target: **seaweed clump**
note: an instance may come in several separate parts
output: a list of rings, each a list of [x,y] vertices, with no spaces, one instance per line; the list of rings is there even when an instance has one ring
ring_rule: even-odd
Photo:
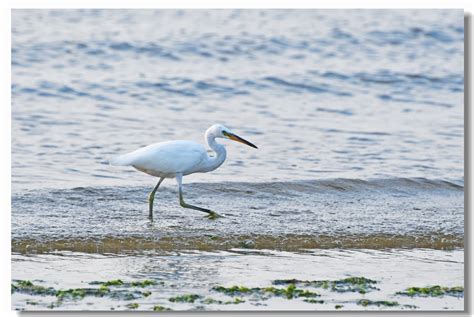
[[[188,303],[194,303],[198,298],[199,300],[202,296],[195,294],[185,294],[187,295],[182,295],[169,298],[169,301],[173,302]]]
[[[242,299],[237,297],[231,301],[227,301],[217,300],[213,298],[209,297],[200,302],[207,305],[212,304],[226,305],[233,304],[238,304],[243,303],[246,301]]]
[[[157,305],[153,307],[153,311],[168,311],[172,310],[170,308],[159,305]]]
[[[392,307],[399,306],[399,303],[395,301],[374,301],[366,299],[362,299],[358,301],[357,300],[357,305],[360,305],[365,307],[370,305],[371,306],[376,306],[381,307],[379,306]]]
[[[132,287],[138,287],[143,288],[160,284],[162,285],[164,284],[162,281],[158,282],[153,280],[145,279],[147,280],[139,281],[125,282],[120,279],[114,279],[116,280],[104,281],[106,282],[99,281],[95,281],[88,283],[91,285],[100,285],[109,287],[110,286],[118,286],[127,288]]]
[[[138,303],[130,303],[126,305],[127,308],[132,309],[136,309],[140,306],[139,305]]]
[[[308,298],[303,300],[305,301],[304,302],[315,304],[323,304],[324,302],[324,300],[319,300],[312,298]]]
[[[30,295],[51,296],[56,296],[56,292],[57,292],[54,288],[50,287],[46,287],[38,285],[33,284],[31,281],[27,280],[17,280],[16,283],[12,283],[11,286],[11,293],[16,293],[14,292],[22,293]]]
[[[117,298],[125,300],[131,300],[149,296],[152,292],[146,291],[143,292],[138,290],[129,291],[127,290],[111,290],[109,286],[120,286],[124,284],[122,281],[118,280],[111,281],[100,284],[100,288],[82,288],[62,289],[58,290],[52,287],[46,287],[35,284],[28,280],[17,280],[16,283],[11,284],[11,289],[12,293],[18,292],[31,295],[44,296],[55,296],[58,300],[60,302],[66,299],[71,299],[73,300],[82,299],[87,296],[92,296],[99,297],[108,296],[112,298]]]
[[[234,286],[230,287],[216,286],[211,289],[229,296],[256,295],[262,295],[271,294],[275,296],[280,296],[285,297],[289,299],[300,297],[311,298],[320,296],[319,294],[306,290],[297,288],[295,284],[291,284],[284,288],[278,288],[271,286],[262,288],[258,287],[252,288],[248,288],[244,286]]]
[[[444,287],[437,285],[433,286],[423,287],[410,287],[403,291],[395,293],[398,295],[401,295],[413,297],[415,296],[426,297],[439,297],[447,295],[447,296],[464,297],[464,288],[460,286],[454,287]]]
[[[273,280],[272,284],[276,285],[297,284],[318,288],[329,289],[336,292],[357,292],[361,294],[364,294],[372,290],[377,290],[378,288],[374,286],[377,282],[377,281],[363,277],[349,277],[344,279],[336,280],[318,280],[310,281],[306,280],[288,279]]]
[[[105,286],[120,286],[124,284],[124,282],[122,280],[118,279],[114,280],[112,280],[105,282],[99,284],[101,284]],[[92,282],[91,284],[93,284]]]
[[[238,286],[226,287],[220,286],[216,286],[211,289],[229,296],[234,296],[254,293],[259,291],[261,289],[259,288],[248,288],[244,286]]]
[[[285,289],[286,288],[281,288],[269,287],[262,289],[266,293],[271,293],[275,295],[276,296],[282,296],[288,298],[286,299],[291,299],[299,297],[311,298],[320,296],[320,295],[314,292],[306,290],[296,288],[296,284],[291,284]]]

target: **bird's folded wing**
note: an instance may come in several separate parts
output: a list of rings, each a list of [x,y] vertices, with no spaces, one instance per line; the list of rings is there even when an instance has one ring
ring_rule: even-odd
[[[148,170],[157,171],[163,173],[183,173],[192,170],[200,164],[207,154],[205,148],[198,143],[187,141],[172,141],[168,142],[156,143],[139,149],[135,151],[118,157],[110,163],[117,165],[130,165],[143,170]]]

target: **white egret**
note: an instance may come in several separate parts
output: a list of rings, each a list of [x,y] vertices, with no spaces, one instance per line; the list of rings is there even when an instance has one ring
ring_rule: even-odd
[[[215,152],[215,156],[209,156],[204,146],[196,142],[180,140],[155,143],[139,149],[130,153],[119,156],[112,160],[111,165],[132,166],[136,169],[145,173],[159,178],[158,183],[150,193],[148,197],[149,207],[149,218],[153,220],[153,203],[155,194],[161,184],[165,178],[176,178],[178,184],[180,205],[185,208],[193,209],[208,213],[210,218],[214,218],[219,215],[208,209],[195,206],[185,203],[183,198],[182,177],[194,173],[204,173],[212,171],[222,165],[226,158],[226,150],[224,146],[216,142],[215,138],[225,138],[242,143],[257,149],[255,145],[234,134],[231,130],[220,124],[213,124],[205,133],[205,139],[208,146]]]

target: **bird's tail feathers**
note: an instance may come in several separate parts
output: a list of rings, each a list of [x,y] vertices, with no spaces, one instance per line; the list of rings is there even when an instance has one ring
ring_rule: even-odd
[[[120,155],[113,158],[109,161],[109,164],[112,165],[121,166],[125,166],[130,165],[130,159],[128,155],[126,154],[122,155]]]

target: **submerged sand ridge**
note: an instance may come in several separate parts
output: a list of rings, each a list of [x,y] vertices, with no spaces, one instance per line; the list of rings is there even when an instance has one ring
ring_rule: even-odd
[[[87,187],[31,191],[14,194],[12,198],[12,249],[17,252],[45,252],[57,249],[86,252],[116,252],[153,249],[170,250],[196,249],[201,250],[224,250],[237,247],[262,249],[293,250],[308,248],[422,248],[451,249],[463,246],[464,232],[464,197],[463,184],[427,179],[386,179],[367,180],[333,179],[325,180],[261,183],[228,182],[224,183],[192,183],[185,186],[187,200],[199,206],[207,206],[224,216],[215,220],[208,220],[203,213],[181,208],[178,203],[176,190],[171,183],[159,190],[155,202],[155,220],[151,223],[147,217],[146,197],[149,187]]]

